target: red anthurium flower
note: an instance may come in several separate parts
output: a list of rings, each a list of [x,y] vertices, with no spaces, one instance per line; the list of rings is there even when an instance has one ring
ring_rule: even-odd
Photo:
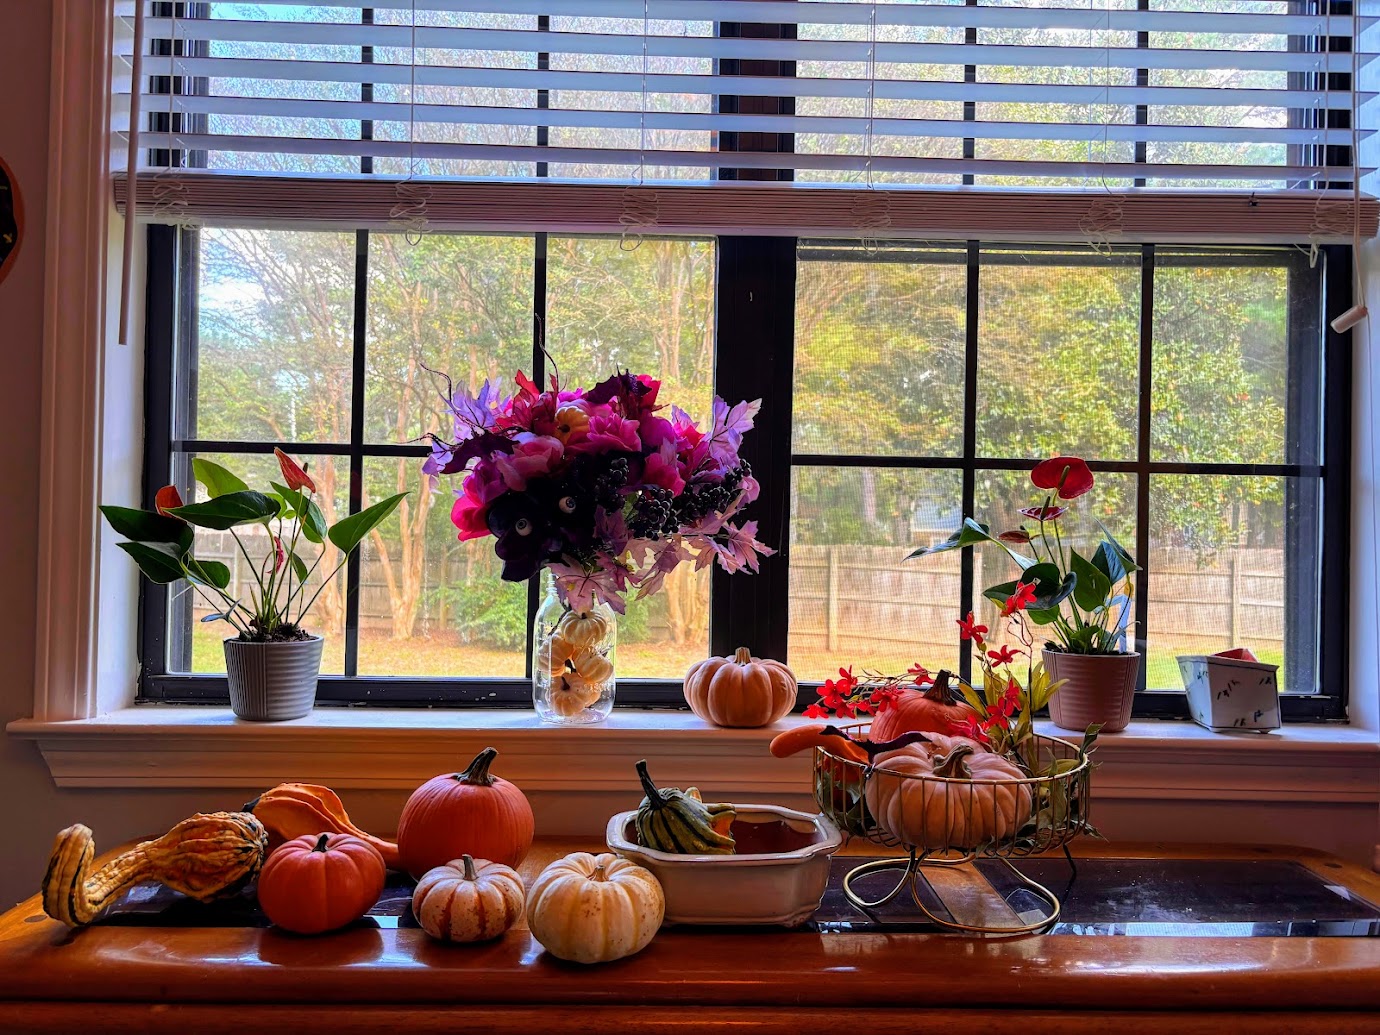
[[[1036,596],[1035,584],[1018,583],[1014,594],[1007,598],[1001,612],[1003,617],[1008,617],[1028,607],[1034,600]]]
[[[317,491],[314,483],[305,470],[280,449],[275,447],[274,451],[287,487],[296,491],[305,489],[313,494]]]
[[[986,626],[975,623],[974,614],[970,611],[966,619],[957,620],[960,630],[961,640],[973,640],[980,644],[983,642],[984,636],[990,629]]]
[[[167,485],[157,491],[155,498],[155,508],[160,515],[172,517],[168,512],[170,509],[184,506],[176,485]]]
[[[1000,541],[1007,543],[1019,545],[1029,544],[1031,541],[1031,536],[1022,528],[1003,532],[998,534],[996,538]]]
[[[1091,489],[1094,483],[1094,476],[1085,462],[1081,458],[1066,456],[1056,456],[1040,463],[1032,470],[1031,479],[1036,487],[1048,490],[1056,490],[1060,499],[1069,500],[1079,497]]]
[[[998,650],[989,650],[987,654],[993,665],[1008,665],[1013,663],[1018,655],[1024,653],[1018,649],[1014,650],[1005,646],[1001,646]]]
[[[1051,506],[1049,507],[1036,507],[1024,508],[1019,511],[1023,516],[1039,521],[1054,521],[1061,517],[1067,512],[1067,508],[1059,506]]]

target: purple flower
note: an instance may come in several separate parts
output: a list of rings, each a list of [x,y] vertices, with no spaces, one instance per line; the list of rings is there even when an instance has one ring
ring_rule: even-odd
[[[759,570],[759,557],[772,555],[775,551],[756,540],[757,524],[755,520],[744,523],[741,528],[725,523],[719,534],[710,541],[721,567],[730,573],[745,569],[755,573]]]

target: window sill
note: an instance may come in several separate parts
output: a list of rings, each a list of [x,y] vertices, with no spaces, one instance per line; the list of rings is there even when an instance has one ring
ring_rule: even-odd
[[[795,717],[768,729],[732,730],[712,728],[685,711],[626,711],[597,726],[572,729],[543,725],[528,711],[319,708],[302,720],[268,724],[241,722],[225,708],[142,706],[91,719],[54,722],[22,719],[8,725],[10,735],[36,742],[58,786],[113,788],[262,787],[278,781],[311,780],[341,788],[406,789],[492,745],[501,752],[503,776],[534,792],[626,792],[633,789],[632,761],[651,758],[661,783],[700,783],[716,795],[801,795],[809,792],[808,755],[780,761],[767,754],[766,743]],[[1098,746],[1097,798],[1122,799],[1350,803],[1380,803],[1380,742],[1374,732],[1348,726],[1295,726],[1269,734],[1215,734],[1186,722],[1138,721],[1122,734],[1103,737]],[[1062,735],[1045,722],[1041,732]]]

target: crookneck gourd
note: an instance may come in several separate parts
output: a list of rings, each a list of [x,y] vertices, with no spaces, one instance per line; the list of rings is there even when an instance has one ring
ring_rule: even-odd
[[[730,832],[736,814],[733,806],[725,803],[707,804],[702,801],[698,791],[693,787],[683,791],[673,788],[657,789],[649,775],[645,759],[635,765],[646,796],[639,807],[635,820],[638,843],[644,847],[663,852],[679,854],[733,854],[736,842]]]
[[[51,917],[72,927],[88,924],[129,886],[152,880],[202,902],[233,894],[257,876],[267,853],[268,835],[261,822],[247,812],[220,812],[193,816],[179,823],[158,839],[143,842],[92,872],[95,849],[91,829],[79,823],[58,833],[42,885],[44,911]]]
[[[269,831],[272,845],[276,846],[301,836],[323,833],[348,834],[370,843],[380,853],[389,869],[400,869],[399,852],[396,842],[373,836],[352,823],[338,795],[328,787],[299,783],[283,783],[265,792],[244,807],[244,811],[254,813]]]

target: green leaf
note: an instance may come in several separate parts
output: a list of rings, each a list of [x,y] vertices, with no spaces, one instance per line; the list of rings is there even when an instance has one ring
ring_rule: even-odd
[[[134,559],[140,570],[150,581],[159,584],[167,584],[184,577],[184,571],[176,558],[166,551],[137,542],[119,542],[118,546]]]
[[[1051,625],[1058,620],[1060,612],[1057,606],[1053,608],[1043,609],[1027,608],[1026,614],[1029,619],[1034,625],[1041,626]]]
[[[1074,573],[1070,572],[1061,579],[1058,567],[1051,562],[1042,562],[1027,568],[1018,582],[1028,584],[1034,583],[1036,594],[1035,598],[1028,607],[1027,612],[1036,624],[1046,624],[1054,619],[1042,622],[1036,616],[1036,612],[1052,612],[1057,616],[1058,605],[1073,593],[1078,580]],[[1018,581],[1013,581],[988,588],[982,595],[1000,606],[1015,593]]]
[[[356,548],[362,539],[393,512],[408,493],[404,492],[387,498],[358,513],[344,518],[329,529],[328,534],[331,543],[347,555]]]
[[[244,490],[226,493],[209,500],[176,508],[169,512],[195,525],[220,530],[248,524],[260,523],[277,515],[282,504],[262,492]]]
[[[315,502],[298,491],[273,482],[271,487],[286,503],[290,510],[283,516],[299,518],[299,526],[304,537],[309,541],[316,544],[322,543],[328,530],[324,515],[320,508]]]
[[[300,583],[305,582],[308,577],[309,571],[307,566],[303,559],[294,551],[289,551],[288,555],[289,561]]]
[[[207,623],[219,620],[226,620],[226,616],[223,614],[216,613],[203,616],[199,621],[202,623]]]
[[[1074,602],[1085,611],[1091,611],[1106,604],[1112,585],[1105,574],[1075,550],[1070,550],[1070,569],[1077,577],[1073,595]]]
[[[906,556],[907,560],[923,556],[976,545],[988,542],[999,545],[1024,571],[1037,563],[1035,559],[1017,552],[991,533],[990,526],[977,522],[971,518],[966,518],[962,527],[942,542],[928,547],[919,548]]]
[[[152,543],[175,544],[183,554],[191,548],[194,532],[187,522],[164,516],[156,512],[115,506],[100,506],[99,510],[116,533],[134,542],[148,544]]]
[[[192,463],[195,479],[205,487],[210,498],[214,498],[236,492],[246,491],[248,487],[246,483],[231,471],[212,461],[199,457],[193,458]]]
[[[985,709],[982,698],[972,686],[966,682],[961,681],[957,683],[958,691],[966,703],[976,712],[980,714],[985,714]]]
[[[223,563],[211,560],[199,560],[193,557],[187,557],[184,562],[187,572],[187,576],[193,581],[212,586],[218,589],[225,589],[229,585],[231,577],[230,569]]]
[[[1094,518],[1106,541],[1119,558],[1126,574],[1140,570],[1130,553],[1123,547],[1100,519]]]
[[[1092,565],[1114,586],[1123,579],[1127,577],[1127,572],[1120,555],[1112,544],[1106,541],[1101,541],[1091,560]]]

